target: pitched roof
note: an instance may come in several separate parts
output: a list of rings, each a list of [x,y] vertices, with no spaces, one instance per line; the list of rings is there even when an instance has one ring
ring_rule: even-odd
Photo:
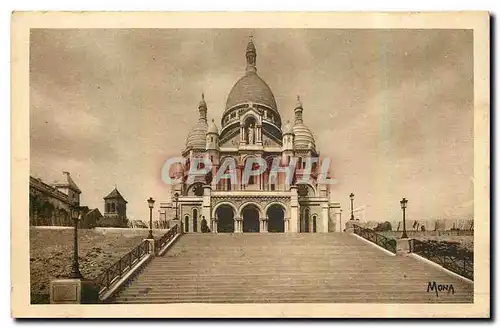
[[[99,210],[98,208],[95,208],[86,213],[86,215],[90,215],[95,212],[96,212],[99,217],[102,217],[102,215]]]
[[[62,179],[54,181],[53,185],[56,187],[69,187],[69,189],[71,189],[80,194],[82,192],[81,191],[71,177],[69,172],[63,172],[63,174]]]
[[[116,187],[103,199],[121,198],[122,199],[125,201],[124,197],[120,194]]]

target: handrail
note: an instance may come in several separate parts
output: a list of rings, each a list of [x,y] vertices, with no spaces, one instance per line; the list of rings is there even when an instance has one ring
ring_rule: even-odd
[[[366,239],[387,250],[395,254],[396,253],[397,243],[395,239],[388,238],[378,233],[371,229],[361,227],[357,225],[353,225],[354,233],[361,237]]]
[[[150,245],[149,241],[145,240],[125,255],[112,265],[106,269],[97,277],[93,280],[94,284],[99,287],[99,293],[101,293],[105,290],[110,288],[116,281],[133,268],[133,266],[137,263],[148,254],[150,253]]]
[[[155,252],[158,256],[159,253],[164,247],[166,245],[178,234],[179,229],[177,224],[175,224],[172,228],[167,231],[163,236],[156,240],[155,241]]]
[[[410,251],[438,264],[451,271],[471,280],[474,280],[474,252],[459,246],[459,243],[452,243],[444,241],[437,241],[431,240],[425,241],[414,239],[410,240]]]

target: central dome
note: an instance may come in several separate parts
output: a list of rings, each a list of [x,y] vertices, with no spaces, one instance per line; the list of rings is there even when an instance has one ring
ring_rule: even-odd
[[[273,94],[270,88],[266,82],[258,76],[256,72],[250,71],[237,81],[230,92],[226,104],[226,110],[227,110],[239,104],[251,102],[264,105],[277,111],[277,105]]]
[[[263,79],[258,76],[256,65],[257,52],[252,40],[250,40],[246,49],[246,58],[247,66],[245,75],[237,81],[229,93],[226,104],[225,112],[238,105],[248,103],[250,102],[263,105],[273,110],[278,113],[276,101],[274,96],[268,84]]]

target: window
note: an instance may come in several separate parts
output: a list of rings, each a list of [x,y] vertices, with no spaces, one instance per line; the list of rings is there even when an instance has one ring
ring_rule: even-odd
[[[189,231],[189,216],[186,215],[184,219],[185,220],[184,223],[184,231],[187,232]]]
[[[201,195],[202,197],[204,193],[203,186],[202,184],[198,184],[193,187],[193,189],[194,195],[200,197]]]
[[[111,212],[115,212],[115,203],[111,203]]]
[[[248,184],[251,185],[253,185],[257,183],[256,176],[252,176],[254,175],[250,176],[249,175],[249,180]],[[253,163],[252,166],[252,170],[254,171],[259,169],[260,167],[258,163]]]
[[[316,233],[317,231],[317,218],[315,214],[313,217],[313,231],[311,232]]]
[[[193,232],[197,232],[197,223],[198,213],[197,209],[193,209]]]
[[[110,203],[106,203],[106,212],[110,212]]]
[[[215,141],[214,140],[213,136],[211,136],[211,142]]]

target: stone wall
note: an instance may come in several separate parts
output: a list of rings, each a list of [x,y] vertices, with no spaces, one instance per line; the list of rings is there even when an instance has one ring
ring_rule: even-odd
[[[39,179],[30,177],[29,196],[29,204],[30,226],[72,226],[71,213],[71,204],[68,199],[67,195],[59,191],[55,188],[43,182]]]

